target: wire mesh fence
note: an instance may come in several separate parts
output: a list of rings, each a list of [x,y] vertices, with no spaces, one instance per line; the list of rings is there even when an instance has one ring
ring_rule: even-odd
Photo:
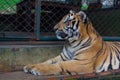
[[[38,33],[40,37],[39,39],[40,41],[41,36],[46,37],[44,36],[49,36],[49,38],[55,36],[54,33],[53,28],[56,23],[66,14],[72,9],[73,10],[77,11],[81,10],[81,9],[85,11],[88,16],[91,20],[95,28],[102,36],[119,37],[120,35],[120,28],[119,30],[120,24],[120,0],[9,0],[11,1],[5,0],[0,0],[0,37],[1,39],[8,38],[12,38],[16,39],[17,38],[21,38],[25,39],[26,38],[31,39],[33,38],[38,39],[37,37]],[[38,4],[39,1],[42,4]],[[37,12],[40,10],[40,14]],[[40,21],[37,20],[41,19],[40,20]],[[39,10],[37,10],[38,8]],[[37,19],[38,18],[40,19]]]
[[[15,38],[13,39],[18,38],[34,38],[34,34],[35,22],[35,1],[31,0],[32,1],[28,0],[9,0],[11,1],[5,0],[0,0],[0,37],[3,38]]]
[[[73,10],[77,11],[81,10],[81,8],[85,9],[84,4],[85,1],[88,5],[88,8],[84,11],[86,12],[88,16],[91,20],[94,26],[97,30],[102,36],[120,36],[120,28],[119,30],[120,24],[120,5],[119,3],[120,1],[110,0],[88,0],[88,1],[84,0],[43,0],[42,5],[42,10],[44,10],[44,12],[41,17],[43,17],[40,19],[44,21],[42,22],[41,20],[41,27],[43,27],[43,30],[41,31],[52,31],[52,27],[66,14],[70,11],[69,10],[73,9]],[[104,2],[107,1],[109,2]]]

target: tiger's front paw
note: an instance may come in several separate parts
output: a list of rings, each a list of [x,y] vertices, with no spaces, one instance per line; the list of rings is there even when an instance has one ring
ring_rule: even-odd
[[[30,73],[36,76],[42,75],[42,69],[41,71],[39,70],[40,68],[39,69],[37,65],[27,65],[26,67],[25,65],[23,69],[25,73]]]
[[[24,72],[29,73],[30,73],[37,76],[42,75],[55,75],[60,74],[61,70],[61,69],[58,64],[35,64],[33,65],[28,65],[23,68]]]

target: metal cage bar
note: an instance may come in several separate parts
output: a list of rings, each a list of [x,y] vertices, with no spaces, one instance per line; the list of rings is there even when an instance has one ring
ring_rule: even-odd
[[[36,39],[39,40],[40,40],[40,22],[41,10],[41,0],[36,0],[36,22],[35,20],[36,24],[36,31],[35,29],[36,33]]]

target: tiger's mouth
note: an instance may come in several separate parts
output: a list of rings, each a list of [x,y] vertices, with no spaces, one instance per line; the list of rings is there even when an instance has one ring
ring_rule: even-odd
[[[65,33],[61,30],[57,30],[56,33],[57,38],[60,39],[67,39],[68,35],[68,34]]]

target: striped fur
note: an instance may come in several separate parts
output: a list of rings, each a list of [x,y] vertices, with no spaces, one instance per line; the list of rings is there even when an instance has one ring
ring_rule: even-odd
[[[96,72],[100,72],[114,69],[118,69],[120,66],[120,42],[111,42],[103,41],[101,36],[99,34],[93,27],[91,22],[88,18],[85,13],[81,11],[77,13],[73,11],[71,11],[66,15],[65,15],[59,23],[54,27],[57,38],[60,39],[65,40],[66,42],[61,53],[61,54],[54,58],[46,61],[42,63],[37,64],[33,64],[25,66],[24,69],[25,72],[29,72],[35,75],[42,75],[59,74],[66,74],[71,75],[78,74],[82,74]]]

